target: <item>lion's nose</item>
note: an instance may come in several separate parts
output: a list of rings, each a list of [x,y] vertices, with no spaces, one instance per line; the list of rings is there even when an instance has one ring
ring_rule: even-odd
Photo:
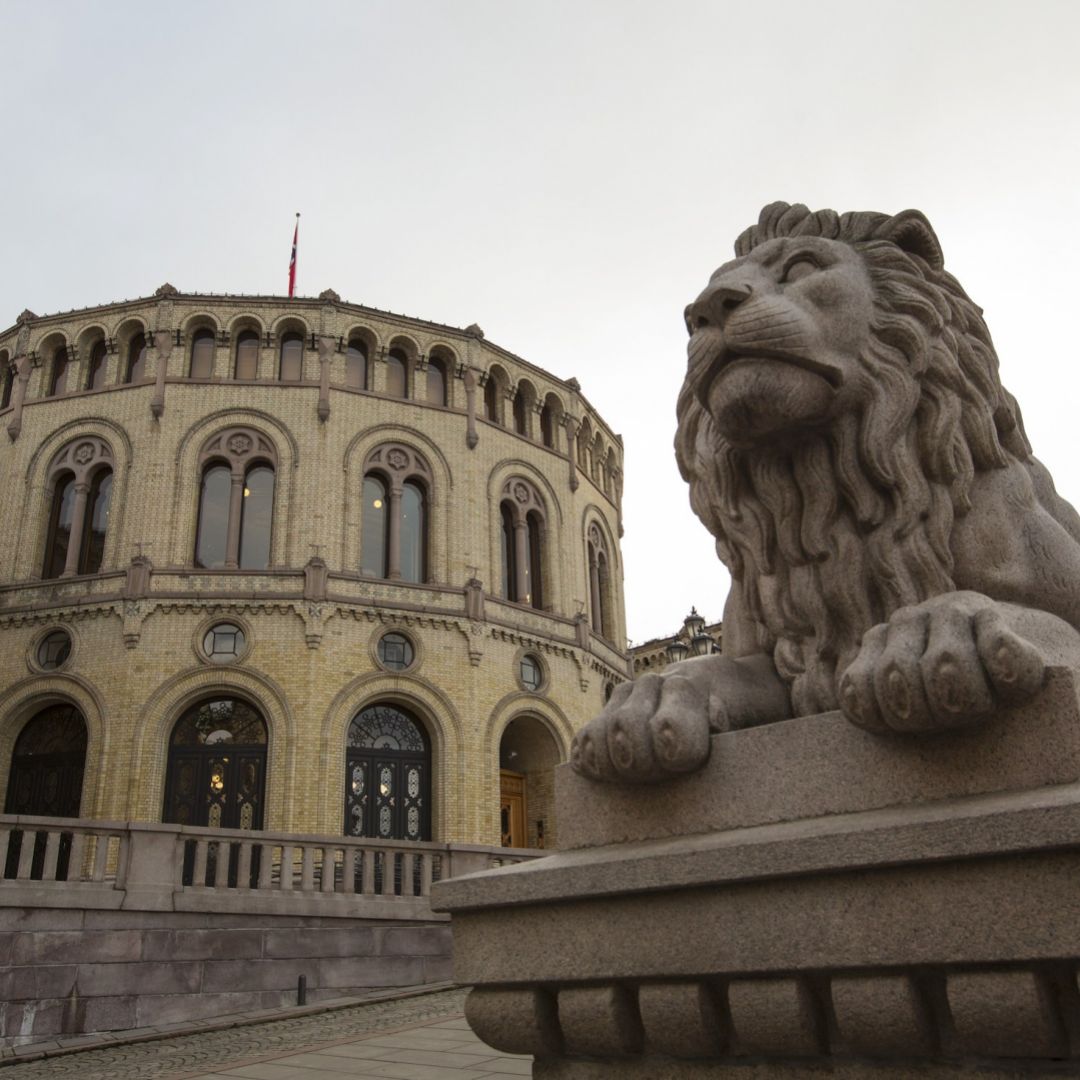
[[[718,283],[709,287],[692,303],[685,309],[685,317],[688,330],[692,335],[696,330],[711,326],[722,326],[732,311],[752,295],[752,287],[746,284]]]

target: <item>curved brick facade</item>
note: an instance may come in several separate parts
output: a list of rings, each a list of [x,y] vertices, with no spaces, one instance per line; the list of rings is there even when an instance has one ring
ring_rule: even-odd
[[[74,703],[85,718],[88,738],[80,817],[160,821],[171,731],[184,710],[213,695],[230,694],[257,706],[268,726],[264,828],[336,834],[343,830],[346,731],[354,715],[374,702],[402,705],[421,721],[431,745],[431,837],[439,841],[500,842],[500,740],[516,719],[514,746],[543,759],[545,742],[564,761],[573,731],[601,708],[611,685],[627,676],[619,533],[622,446],[578,390],[484,340],[476,326],[464,331],[346,304],[330,291],[315,299],[186,295],[166,286],[150,298],[45,317],[26,313],[0,337],[0,492],[0,800],[5,796],[15,740],[29,719],[51,703]],[[273,521],[265,569],[201,569],[194,562],[200,488],[208,459],[257,451],[274,467]],[[427,560],[422,583],[363,574],[362,485],[374,462],[419,476],[427,497]],[[47,549],[58,480],[104,460],[113,474],[108,528],[95,573]],[[542,608],[504,599],[501,503],[516,499],[535,516],[541,545]],[[549,847],[558,839],[550,807],[550,760],[529,775],[528,840],[535,844],[540,821]],[[224,620],[242,628],[247,644],[234,663],[211,663],[202,644],[208,628]],[[405,672],[386,671],[377,658],[378,639],[390,629],[406,634],[416,658]],[[59,627],[71,634],[72,654],[58,669],[43,671],[37,653],[43,637]],[[348,341],[362,342],[368,354],[366,389],[347,385]],[[281,382],[282,343],[288,334],[303,336],[298,380]],[[445,405],[428,401],[428,369],[438,359],[446,374]],[[520,680],[521,656],[536,656],[544,682],[535,692]],[[141,333],[149,346],[133,381],[127,382],[132,341]],[[392,397],[395,356],[407,371],[406,398]],[[246,330],[248,347],[246,378],[237,378],[238,345]],[[588,568],[602,563],[602,587]]]

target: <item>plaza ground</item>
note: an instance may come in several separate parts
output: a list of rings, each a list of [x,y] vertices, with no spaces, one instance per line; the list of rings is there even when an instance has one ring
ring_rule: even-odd
[[[21,1048],[20,1057],[0,1068],[0,1080],[40,1080],[71,1075],[83,1080],[213,1080],[226,1077],[250,1080],[339,1080],[346,1076],[416,1080],[478,1080],[531,1075],[532,1058],[506,1055],[485,1045],[470,1031],[463,1015],[464,989],[446,988],[440,990],[380,995],[327,1007],[287,1009],[178,1027],[174,1032],[148,1031],[84,1037],[86,1048],[73,1052],[72,1044],[53,1043]]]

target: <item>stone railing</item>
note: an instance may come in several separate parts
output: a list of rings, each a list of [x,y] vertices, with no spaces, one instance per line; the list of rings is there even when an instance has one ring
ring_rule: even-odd
[[[536,851],[460,844],[410,843],[330,836],[196,828],[170,825],[0,815],[0,907],[71,907],[163,911],[208,911],[305,915],[341,915],[397,919],[441,919],[430,910],[431,882],[539,857]]]

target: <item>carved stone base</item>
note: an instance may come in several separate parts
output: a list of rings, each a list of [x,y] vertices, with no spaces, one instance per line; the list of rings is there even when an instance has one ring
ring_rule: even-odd
[[[592,784],[563,767],[556,781],[560,823],[577,848],[534,862],[439,884],[434,906],[452,913],[456,979],[475,987],[466,1004],[470,1025],[491,1046],[537,1057],[534,1075],[548,1080],[731,1077],[1008,1076],[1080,1072],[1080,710],[1073,673],[1056,670],[1038,701],[967,734],[913,741],[872,737],[831,714],[716,737],[704,773],[646,791]]]

